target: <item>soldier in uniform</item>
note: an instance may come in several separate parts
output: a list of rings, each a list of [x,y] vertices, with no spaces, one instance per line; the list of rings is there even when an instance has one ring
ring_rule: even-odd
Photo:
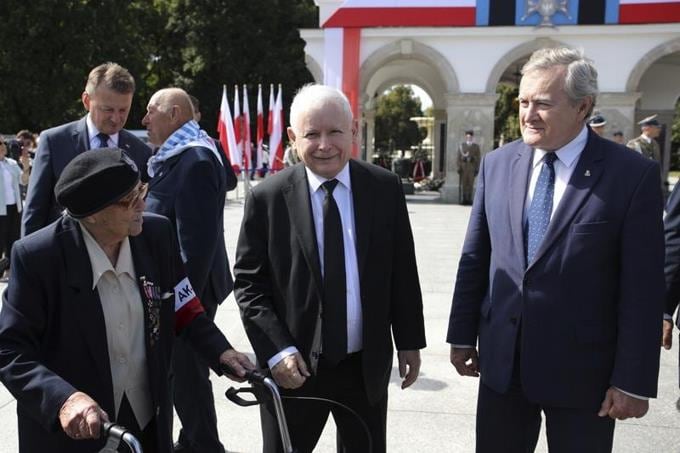
[[[604,130],[607,123],[606,119],[600,114],[595,114],[588,120],[588,124],[592,130],[600,136],[603,136]]]
[[[623,145],[625,144],[624,140],[624,136],[622,131],[617,131],[613,133],[612,140],[617,143]]]
[[[645,118],[638,123],[641,127],[642,134],[634,139],[630,140],[627,144],[628,147],[640,153],[647,158],[652,159],[660,163],[660,149],[659,145],[655,140],[658,136],[662,127],[656,118],[657,114]]]
[[[474,179],[479,170],[481,155],[479,145],[474,142],[474,132],[471,130],[465,131],[466,141],[460,144],[457,159],[457,166],[460,179],[460,185],[461,203],[465,205],[472,205]]]

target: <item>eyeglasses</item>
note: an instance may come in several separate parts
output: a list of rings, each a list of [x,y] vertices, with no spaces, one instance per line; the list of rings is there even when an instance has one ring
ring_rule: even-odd
[[[114,203],[116,205],[122,206],[128,209],[130,209],[136,205],[139,201],[145,199],[147,195],[148,191],[148,183],[142,183],[129,194],[122,199]]]

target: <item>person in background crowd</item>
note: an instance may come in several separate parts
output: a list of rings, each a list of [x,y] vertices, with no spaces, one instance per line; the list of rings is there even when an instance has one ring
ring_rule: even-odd
[[[423,309],[411,229],[400,177],[380,167],[350,158],[357,131],[348,100],[339,90],[318,84],[302,87],[292,102],[288,136],[304,164],[284,169],[255,186],[247,200],[238,242],[235,269],[235,293],[245,328],[260,364],[268,367],[285,396],[327,397],[353,409],[364,420],[370,432],[373,453],[385,453],[388,386],[395,342],[402,389],[416,382],[420,367],[420,349],[425,347]],[[354,418],[339,408],[284,398],[283,402],[293,445],[302,453],[313,451],[331,411],[337,427],[339,453],[367,453],[367,436]],[[264,453],[281,453],[281,440],[272,407],[261,407]]]
[[[593,131],[599,135],[599,136],[603,137],[605,127],[607,123],[606,119],[600,114],[595,115],[591,116],[587,123]]]
[[[7,281],[10,267],[10,254],[12,246],[19,237],[20,231],[20,219],[22,208],[21,188],[22,171],[17,162],[8,156],[8,150],[6,142],[0,136],[0,256],[0,281]]]
[[[215,139],[211,137],[220,154],[225,169],[226,179],[226,190],[230,191],[235,189],[238,183],[238,179],[228,157],[219,140]],[[200,123],[202,116],[200,109],[200,101],[196,97],[189,95],[193,108],[194,120],[196,123]]]
[[[103,422],[114,421],[128,428],[141,442],[144,453],[166,453],[172,450],[172,413],[170,365],[176,332],[195,347],[216,372],[220,373],[220,364],[228,364],[236,374],[235,381],[253,366],[245,355],[234,350],[221,332],[205,314],[198,298],[184,273],[171,224],[165,217],[143,214],[147,185],[141,182],[137,166],[123,150],[109,148],[80,153],[64,169],[55,187],[56,199],[67,213],[49,226],[18,241],[12,252],[12,272],[0,314],[0,379],[17,400],[19,453],[92,453],[101,449],[100,428]]]
[[[149,161],[148,171],[151,177],[146,211],[168,217],[172,223],[191,284],[199,297],[208,317],[213,320],[218,307],[233,289],[233,283],[226,251],[224,233],[224,209],[227,183],[222,154],[213,141],[194,119],[193,105],[187,93],[177,87],[158,90],[150,99],[142,122],[147,128],[150,142],[160,148]],[[199,357],[191,346],[180,337],[177,343],[173,359],[175,408],[182,424],[175,452],[223,453],[224,449],[219,439],[214,401],[207,363]]]
[[[614,142],[618,144],[625,145],[625,141],[624,136],[622,131],[615,131],[613,134],[612,139]]]
[[[33,158],[35,151],[35,139],[33,134],[29,131],[24,129],[20,131],[16,134],[16,140],[19,145],[19,149],[15,157],[9,155],[16,160],[22,171],[20,182],[21,197],[22,201],[26,198],[28,184],[33,162]]]
[[[657,114],[645,118],[638,123],[641,127],[641,135],[631,140],[627,144],[628,147],[640,153],[644,156],[657,162],[660,162],[660,148],[658,143],[655,139],[659,136],[661,130],[661,126],[657,119]]]
[[[27,235],[47,225],[60,217],[62,209],[54,198],[54,186],[65,166],[76,156],[86,150],[112,146],[123,149],[135,162],[142,171],[142,180],[147,180],[146,163],[151,154],[151,150],[131,133],[123,129],[129,113],[135,88],[134,78],[126,69],[115,63],[108,62],[95,67],[89,74],[81,99],[88,114],[82,119],[47,130],[41,134],[33,163],[22,221],[22,235]]]
[[[457,156],[457,166],[460,179],[461,199],[461,204],[466,205],[472,204],[475,178],[478,174],[481,157],[481,152],[478,144],[474,142],[474,130],[467,130],[465,133],[465,141],[460,144]]]
[[[581,52],[570,48],[551,48],[535,51],[523,68],[519,91],[519,120],[522,138],[486,155],[481,165],[479,181],[456,278],[447,342],[451,344],[451,363],[461,376],[480,377],[476,417],[477,453],[530,453],[536,446],[544,413],[549,452],[611,453],[616,420],[644,417],[658,390],[660,328],[664,295],[662,203],[658,164],[633,153],[621,152],[621,147],[589,130],[586,123],[598,96],[597,70]]]
[[[300,162],[300,159],[294,147],[289,144],[285,149],[283,158],[285,167],[289,167],[292,166]]]

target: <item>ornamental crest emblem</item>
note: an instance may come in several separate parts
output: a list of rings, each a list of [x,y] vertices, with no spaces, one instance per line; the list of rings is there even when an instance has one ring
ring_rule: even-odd
[[[536,26],[541,27],[553,27],[552,18],[556,13],[560,12],[567,16],[570,20],[571,18],[568,12],[568,8],[569,0],[526,0],[525,13],[521,20],[523,22],[529,17],[535,14],[542,16],[542,21]]]

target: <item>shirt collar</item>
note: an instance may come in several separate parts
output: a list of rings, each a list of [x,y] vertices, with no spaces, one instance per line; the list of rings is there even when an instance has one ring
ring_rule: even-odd
[[[645,134],[641,134],[642,139],[648,144],[650,144],[652,141],[652,139],[646,135]]]
[[[324,182],[329,180],[314,173],[305,165],[305,170],[307,175],[307,179],[312,193],[316,192]],[[347,162],[343,169],[332,179],[336,179],[343,185],[348,189],[351,189],[351,181],[349,169],[349,162]]]
[[[96,127],[93,122],[89,113],[86,118],[88,134],[88,140],[90,144],[94,139],[100,132]],[[116,134],[109,135],[110,140],[118,147],[119,136],[119,132],[114,133]]]
[[[555,155],[560,162],[568,168],[572,167],[584,149],[588,138],[588,130],[585,124],[579,134],[570,142],[555,151]],[[533,159],[533,168],[542,163],[544,155],[548,152],[539,148],[535,148]]]
[[[92,268],[93,285],[91,289],[95,289],[99,281],[104,274],[109,271],[114,272],[117,276],[125,273],[134,279],[135,275],[130,245],[128,236],[122,241],[115,269],[101,247],[87,229],[81,225],[80,227],[83,234],[84,240]]]

